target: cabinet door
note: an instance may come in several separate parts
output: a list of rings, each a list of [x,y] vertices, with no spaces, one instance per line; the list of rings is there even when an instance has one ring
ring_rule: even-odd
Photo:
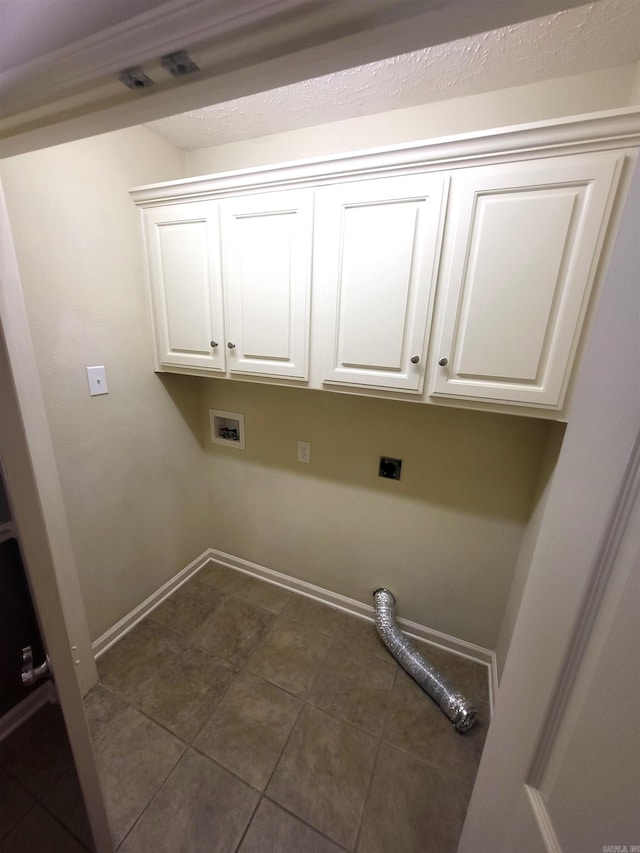
[[[609,209],[622,158],[613,151],[462,170],[452,177],[448,220],[452,226],[443,262],[442,291],[431,393],[435,395],[560,408],[594,276]]]
[[[423,385],[426,335],[429,328],[440,245],[441,225],[447,181],[442,175],[417,175],[341,184],[318,191],[316,199],[316,235],[314,245],[314,284],[325,292],[325,347],[323,377],[325,382],[420,393]]]
[[[218,205],[211,202],[182,203],[143,210],[143,214],[158,368],[182,368],[186,371],[225,371],[225,348],[223,344],[223,311],[220,268]]]
[[[227,306],[227,348],[230,372],[308,380],[308,352],[309,346],[312,216],[313,195],[311,191],[293,191],[251,195],[224,201],[221,207],[223,258],[223,276]]]

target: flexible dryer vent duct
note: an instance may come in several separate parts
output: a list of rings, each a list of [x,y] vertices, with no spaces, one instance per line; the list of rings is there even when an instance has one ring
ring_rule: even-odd
[[[382,588],[374,592],[374,612],[376,628],[385,645],[397,661],[430,697],[439,705],[441,709],[452,722],[458,732],[465,732],[473,726],[477,717],[477,712],[460,692],[453,689],[439,672],[427,662],[397,626],[395,620],[395,598],[389,590]]]

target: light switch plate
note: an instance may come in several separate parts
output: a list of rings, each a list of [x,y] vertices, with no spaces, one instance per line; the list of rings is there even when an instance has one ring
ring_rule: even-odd
[[[86,368],[90,394],[92,396],[108,394],[105,366],[92,366]]]

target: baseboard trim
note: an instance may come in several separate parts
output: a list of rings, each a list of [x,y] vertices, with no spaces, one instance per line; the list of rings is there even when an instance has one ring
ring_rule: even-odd
[[[175,575],[155,592],[115,624],[91,644],[96,659],[131,630],[142,620],[195,574],[212,559],[208,549]]]
[[[50,702],[57,702],[57,693],[54,683],[48,679],[0,718],[0,742],[10,735],[13,731],[22,725],[42,707]]]
[[[550,815],[549,815],[545,801],[539,790],[525,783],[524,788],[526,793],[540,834],[540,839],[544,845],[547,853],[562,853],[562,848],[556,835]]]
[[[100,656],[209,562],[215,562],[307,597],[361,618],[373,621],[373,606],[348,597],[216,549],[209,548],[96,640],[92,646],[96,659]],[[405,619],[398,618],[398,624],[407,635],[472,660],[487,667],[490,701],[492,711],[497,684],[496,654],[490,650]]]

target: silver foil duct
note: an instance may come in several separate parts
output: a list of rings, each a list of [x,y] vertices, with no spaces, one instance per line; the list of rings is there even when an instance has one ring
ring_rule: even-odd
[[[375,623],[377,631],[388,650],[403,668],[438,705],[445,714],[453,723],[458,732],[465,732],[473,726],[477,718],[477,712],[463,695],[451,687],[447,681],[433,666],[429,664],[397,626],[395,619],[395,598],[389,590],[382,588],[373,593]]]

